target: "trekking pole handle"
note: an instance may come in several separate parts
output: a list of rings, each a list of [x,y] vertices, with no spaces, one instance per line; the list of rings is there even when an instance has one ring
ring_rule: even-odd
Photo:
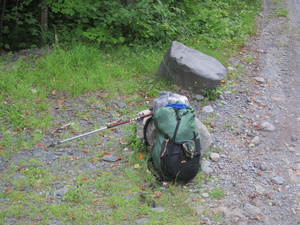
[[[146,117],[148,117],[152,115],[152,113],[148,113],[150,114],[145,114],[135,118],[131,119],[130,120],[117,123],[113,124],[107,126],[107,129],[120,125],[134,121],[145,118]]]

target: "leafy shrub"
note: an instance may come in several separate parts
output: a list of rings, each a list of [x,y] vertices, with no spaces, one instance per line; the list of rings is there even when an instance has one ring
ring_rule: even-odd
[[[69,42],[73,40],[82,40],[95,43],[102,45],[111,45],[120,44],[124,45],[147,44],[156,44],[160,45],[175,40],[182,40],[186,38],[193,38],[197,37],[197,40],[206,42],[211,47],[216,47],[219,43],[231,45],[232,42],[242,42],[253,29],[253,24],[249,23],[255,14],[254,11],[257,10],[259,1],[240,0],[197,0],[193,1],[183,0],[179,1],[169,0],[136,0],[135,3],[125,4],[120,0],[106,0],[102,1],[90,0],[76,0],[72,1],[52,0],[45,0],[38,4],[33,0],[25,0],[20,3],[12,0],[4,10],[5,14],[3,21],[4,25],[1,31],[0,47],[11,48],[22,48],[45,43],[54,43],[56,37],[61,42]],[[49,30],[45,30],[41,29],[39,18],[37,15],[41,13],[41,9],[48,6]]]

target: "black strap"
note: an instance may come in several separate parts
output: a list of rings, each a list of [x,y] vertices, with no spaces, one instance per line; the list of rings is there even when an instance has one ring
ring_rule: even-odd
[[[172,108],[175,110],[177,122],[176,127],[174,131],[173,137],[172,138],[172,142],[175,143],[176,136],[178,131],[181,120],[181,117],[179,115],[179,110],[176,108]]]
[[[148,126],[151,121],[153,117],[152,115],[151,117],[146,120],[144,127],[143,132],[145,143],[145,145],[149,145],[147,137],[147,130]]]

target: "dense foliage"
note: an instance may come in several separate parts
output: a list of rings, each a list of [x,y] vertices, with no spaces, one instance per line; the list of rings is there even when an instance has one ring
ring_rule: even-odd
[[[255,0],[163,0],[138,0],[134,1],[114,0],[74,0],[70,1],[58,0],[0,0],[1,11],[0,32],[0,47],[14,50],[58,42],[62,43],[77,40],[97,43],[101,45],[112,45],[117,44],[128,45],[139,44],[168,43],[173,40],[181,40],[185,38],[193,38],[197,41],[204,41],[213,47],[219,42],[225,42],[229,44],[233,41],[243,40],[245,36],[245,30],[253,28],[248,24],[259,1]]]

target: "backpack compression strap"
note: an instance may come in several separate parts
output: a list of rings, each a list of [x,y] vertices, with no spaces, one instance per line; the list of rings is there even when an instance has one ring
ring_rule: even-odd
[[[172,108],[175,110],[177,122],[176,127],[174,131],[173,137],[172,138],[172,142],[175,143],[176,136],[178,131],[181,120],[181,117],[179,115],[179,111],[178,113],[179,109],[177,108]]]

